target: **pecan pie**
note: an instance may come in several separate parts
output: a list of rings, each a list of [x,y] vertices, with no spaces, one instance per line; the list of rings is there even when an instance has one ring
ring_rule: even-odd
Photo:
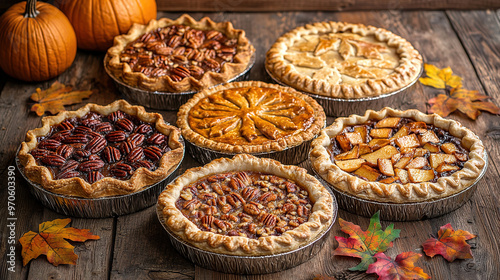
[[[454,120],[445,119],[437,115],[428,115],[416,110],[398,111],[388,107],[378,112],[370,110],[363,116],[353,115],[348,118],[338,118],[333,124],[322,131],[321,135],[313,142],[310,156],[314,169],[328,182],[341,191],[365,199],[375,201],[401,203],[433,200],[449,196],[461,191],[474,183],[485,167],[485,149],[480,139],[471,131]]]
[[[294,166],[285,166],[274,160],[254,157],[246,154],[240,154],[231,159],[224,158],[215,160],[204,166],[188,170],[165,189],[159,198],[159,206],[162,210],[167,227],[183,240],[194,246],[208,251],[232,255],[258,256],[290,251],[311,242],[333,222],[333,199],[329,192],[313,177],[307,174],[307,170]]]
[[[25,169],[24,172],[29,179],[51,192],[71,196],[93,198],[126,194],[138,191],[167,177],[182,159],[184,146],[180,140],[180,133],[178,129],[165,123],[161,115],[154,113],[147,113],[141,106],[132,106],[122,99],[107,106],[89,104],[76,111],[66,111],[54,116],[42,118],[43,127],[28,131],[26,141],[22,143],[18,156]]]
[[[422,59],[420,55],[408,41],[384,29],[360,24],[355,24],[336,22],[323,22],[306,25],[295,29],[279,38],[266,55],[266,68],[271,75],[278,80],[299,90],[319,95],[346,99],[370,97],[390,93],[406,87],[416,80],[420,74],[422,66]]]
[[[164,18],[158,20],[151,20],[148,25],[134,25],[127,35],[116,36],[114,46],[108,50],[106,65],[115,77],[121,79],[128,85],[154,91],[178,92],[195,91],[225,82],[243,72],[247,67],[254,52],[254,48],[247,39],[243,30],[234,29],[230,22],[215,23],[208,18],[203,18],[198,22],[186,14],[175,20]]]
[[[256,153],[278,151],[291,147],[312,139],[316,136],[324,125],[326,118],[322,108],[310,97],[289,88],[261,82],[250,81],[231,83],[206,90],[198,93],[179,109],[177,124],[182,130],[183,136],[189,141],[199,146],[222,152],[233,153]]]

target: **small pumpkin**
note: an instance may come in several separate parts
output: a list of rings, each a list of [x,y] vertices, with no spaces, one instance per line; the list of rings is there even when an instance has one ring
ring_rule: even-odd
[[[112,46],[114,37],[124,33],[128,32],[133,23],[146,24],[152,19],[156,19],[157,13],[157,8],[155,0],[77,0],[56,0],[56,4],[66,15],[72,24],[77,35],[78,47],[82,49],[100,51],[105,51]]]
[[[29,0],[12,5],[0,18],[0,66],[6,74],[24,81],[43,81],[57,76],[67,69],[74,61],[77,49],[76,35],[71,24],[63,13],[52,5],[34,0]]]

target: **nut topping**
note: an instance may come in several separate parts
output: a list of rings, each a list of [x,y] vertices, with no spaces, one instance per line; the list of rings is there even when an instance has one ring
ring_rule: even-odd
[[[259,238],[260,236],[279,235],[298,226],[307,221],[310,214],[311,202],[306,191],[292,181],[272,175],[267,175],[255,172],[245,171],[243,172],[233,172],[208,176],[185,187],[176,203],[178,209],[202,230],[215,232],[230,236],[246,236],[250,238]],[[200,211],[204,214],[200,216]]]

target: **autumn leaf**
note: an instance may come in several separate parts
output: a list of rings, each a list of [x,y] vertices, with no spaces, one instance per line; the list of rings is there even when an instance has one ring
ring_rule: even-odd
[[[354,257],[362,260],[357,266],[350,268],[350,270],[357,271],[363,271],[367,270],[368,266],[375,261],[373,257],[376,254],[385,251],[393,245],[392,241],[399,237],[400,230],[394,228],[394,224],[390,224],[384,231],[382,229],[378,212],[374,214],[370,220],[370,224],[367,231],[363,231],[359,226],[339,218],[340,227],[343,232],[349,234],[350,238],[339,237],[335,237],[339,244],[338,248],[335,249],[334,254],[337,255]]]
[[[336,280],[336,278],[332,276],[320,275],[314,275],[316,276],[312,279],[315,280]]]
[[[432,98],[428,102],[431,106],[428,112],[431,113],[436,113],[444,117],[445,117],[457,110],[465,114],[470,118],[474,120],[482,113],[479,111],[487,111],[493,114],[500,114],[500,108],[490,102],[482,101],[491,98],[488,96],[480,94],[476,91],[464,89],[461,86],[451,89],[449,95],[444,94],[440,94],[436,97]]]
[[[79,103],[85,98],[91,97],[89,96],[93,94],[93,91],[72,91],[72,86],[67,86],[57,81],[48,89],[42,90],[39,88],[36,89],[36,92],[31,95],[31,99],[37,103],[31,107],[31,111],[36,112],[37,116],[42,116],[47,110],[52,114],[56,114],[60,112],[65,110],[64,105],[69,105]]]
[[[71,222],[70,218],[65,219],[58,219],[40,224],[39,227],[39,233],[37,233],[30,231],[24,234],[19,240],[22,246],[23,265],[28,264],[30,260],[35,259],[42,254],[46,255],[49,262],[56,266],[60,264],[75,264],[78,257],[74,252],[74,247],[64,239],[81,242],[91,239],[95,240],[100,238],[99,236],[91,234],[88,229],[65,228]]]
[[[431,64],[424,64],[425,73],[428,77],[423,77],[418,80],[425,85],[440,89],[445,89],[448,87],[453,88],[458,87],[462,85],[462,80],[460,76],[453,75],[452,68],[448,67],[441,69]]]
[[[472,258],[472,254],[470,245],[465,241],[476,237],[476,235],[472,234],[467,231],[461,230],[454,230],[450,224],[445,224],[447,225],[442,226],[438,232],[438,238],[431,238],[427,240],[422,244],[424,251],[427,256],[433,257],[436,255],[442,255],[447,261],[451,262],[458,258],[459,259],[467,259]]]
[[[423,279],[430,279],[430,276],[424,272],[422,268],[414,266],[414,262],[416,262],[422,255],[417,253],[411,252],[403,252],[397,256],[394,261],[383,253],[379,253],[374,256],[377,260],[375,263],[370,264],[367,273],[375,273],[379,276],[378,280],[391,280],[396,279],[400,280]]]

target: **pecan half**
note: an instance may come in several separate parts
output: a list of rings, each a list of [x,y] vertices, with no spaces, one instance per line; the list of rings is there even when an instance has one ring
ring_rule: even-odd
[[[70,131],[74,129],[74,125],[70,122],[67,120],[66,120],[62,122],[57,126],[59,130],[66,130]]]
[[[268,214],[263,215],[262,223],[267,226],[269,227],[273,227],[275,226],[277,221],[277,217],[275,215],[271,214],[268,213]]]
[[[56,153],[57,154],[65,158],[66,159],[70,157],[73,153],[74,152],[74,148],[68,145],[63,144],[57,148]]]
[[[62,143],[58,141],[51,139],[47,139],[42,141],[38,144],[38,148],[41,149],[52,150],[56,150]]]
[[[155,146],[151,146],[144,149],[144,153],[146,157],[154,161],[155,161],[159,160],[162,156],[163,154],[160,148],[159,148]]]
[[[128,154],[134,147],[135,149],[135,144],[130,142],[123,142],[122,144],[121,142],[120,149],[123,154]]]
[[[113,122],[115,122],[125,117],[125,113],[121,111],[116,111],[114,112],[113,112],[108,115],[108,119]]]
[[[132,133],[127,139],[127,141],[133,144],[135,145],[133,146],[141,146],[143,144],[145,137],[143,134],[136,133]]]
[[[133,173],[133,169],[130,165],[123,163],[117,163],[110,169],[111,173],[116,177],[123,178]]]
[[[65,163],[66,159],[60,155],[51,153],[41,159],[42,162],[47,165],[52,166],[61,166]]]
[[[221,220],[216,219],[214,222],[214,224],[218,227],[223,231],[227,231],[225,230],[230,229],[232,228],[232,225],[228,222]]]
[[[61,173],[65,171],[72,171],[77,169],[79,165],[79,163],[77,161],[73,160],[68,160],[65,164],[61,166],[59,170]]]
[[[113,127],[111,123],[107,122],[103,122],[95,126],[95,128],[94,128],[96,132],[100,132],[100,133],[112,131],[113,129]]]
[[[81,160],[89,157],[92,154],[89,151],[85,150],[78,150],[74,152],[74,158],[78,159],[76,160]]]
[[[106,136],[106,139],[110,142],[120,142],[125,140],[127,136],[125,132],[123,131],[111,131],[113,132],[109,132]]]
[[[129,154],[127,156],[127,161],[132,163],[140,160],[144,157],[144,153],[142,148],[140,147],[135,147],[135,148],[131,150]]]
[[[103,151],[103,158],[109,163],[113,163],[119,161],[121,158],[121,154],[119,150],[119,149],[116,148],[111,146],[107,146]]]
[[[51,153],[51,151],[44,149],[36,148],[38,149],[35,149],[30,152],[32,156],[36,159],[40,159],[44,157],[50,153]]]
[[[147,134],[153,131],[153,127],[152,129],[151,125],[147,124],[142,124],[140,125],[135,129],[135,133]]]
[[[257,205],[250,203],[248,203],[244,205],[243,211],[248,214],[256,216],[260,214],[261,211],[258,209]]]
[[[95,160],[90,160],[80,163],[78,170],[85,172],[87,172],[100,169],[101,168],[105,165],[103,161],[102,160],[94,159]]]
[[[260,192],[260,190],[256,188],[248,187],[241,191],[242,196],[248,201],[253,199],[257,197]]]
[[[68,144],[79,143],[87,143],[88,141],[88,139],[86,135],[84,134],[73,134],[75,135],[68,136],[63,142]]]
[[[65,139],[66,138],[71,135],[71,131],[69,130],[62,130],[58,132],[57,132],[49,138],[56,140],[57,141],[61,141]]]
[[[88,173],[87,181],[91,184],[103,178],[104,178],[104,176],[101,172],[97,171],[92,171]]]
[[[116,121],[115,125],[120,128],[126,131],[128,131],[130,132],[134,130],[134,124],[128,119],[124,118],[117,121]]]
[[[77,171],[73,170],[67,170],[63,172],[60,172],[57,176],[58,179],[67,179],[75,177],[77,177],[81,174]]]
[[[87,145],[85,149],[91,152],[92,153],[97,153],[101,151],[106,147],[107,143],[107,142],[104,137],[100,136],[96,137],[94,137]]]
[[[150,136],[147,140],[148,143],[153,144],[160,145],[165,142],[165,135],[164,135],[160,133],[154,133],[154,134]]]
[[[93,130],[89,127],[83,126],[79,126],[75,128],[74,133],[75,134],[81,134],[85,135],[92,131]]]

